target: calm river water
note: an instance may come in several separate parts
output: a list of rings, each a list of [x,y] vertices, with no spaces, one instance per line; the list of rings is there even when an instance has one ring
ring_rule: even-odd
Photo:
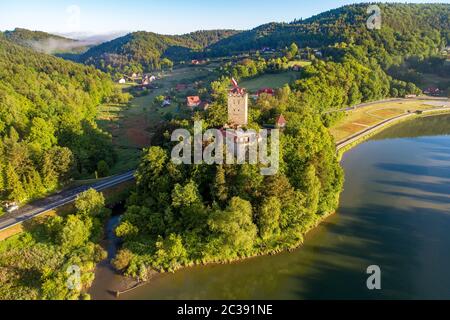
[[[292,253],[256,258],[238,264],[189,268],[173,274],[160,275],[149,284],[121,297],[121,299],[352,299],[450,299],[450,115],[423,118],[403,123],[389,129],[350,151],[344,157],[342,163],[345,169],[346,181],[338,213],[327,220],[308,236],[303,247]],[[366,268],[371,265],[379,265],[382,272],[382,291],[369,291],[366,286]],[[107,298],[106,289],[95,290],[93,298]]]

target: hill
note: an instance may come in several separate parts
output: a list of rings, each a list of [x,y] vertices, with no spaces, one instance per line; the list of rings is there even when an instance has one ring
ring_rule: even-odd
[[[4,35],[8,40],[17,44],[34,50],[40,52],[49,54],[68,53],[80,53],[86,51],[87,49],[86,45],[80,41],[67,38],[43,32],[39,31],[32,31],[25,29],[17,28],[12,31],[5,31]]]
[[[365,26],[370,14],[367,14],[368,4],[359,4],[346,6],[323,13],[305,20],[299,20],[289,23],[270,23],[219,41],[208,48],[211,54],[216,56],[250,50],[258,50],[264,47],[283,48],[294,42],[303,47],[325,47],[336,43],[361,44],[370,47],[379,53],[399,54],[403,55],[416,54],[427,54],[429,50],[434,50],[443,46],[443,40],[450,43],[450,4],[379,4],[382,14],[382,30],[370,30]]]
[[[2,36],[0,40],[0,200],[5,199],[17,201],[24,201],[36,198],[56,188],[62,183],[81,174],[92,173],[96,168],[99,161],[104,160],[112,165],[114,157],[109,137],[97,128],[94,121],[98,105],[114,93],[113,86],[109,76],[93,68],[70,62],[17,45],[7,40]]]
[[[209,31],[199,31],[179,36],[162,35],[149,32],[135,32],[92,48],[80,57],[80,60],[87,64],[91,64],[105,71],[110,71],[114,70],[122,72],[137,71],[139,72],[162,68],[162,58],[165,57],[175,60],[184,59],[189,59],[192,51],[200,51],[209,46],[221,40],[238,33],[237,31],[231,30],[211,30]]]

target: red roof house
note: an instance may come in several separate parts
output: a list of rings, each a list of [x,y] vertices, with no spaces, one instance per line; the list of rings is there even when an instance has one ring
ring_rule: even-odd
[[[264,89],[260,89],[257,93],[258,97],[259,96],[262,94],[267,94],[273,96],[275,92],[274,89],[270,88],[262,88]]]
[[[202,102],[199,96],[188,96],[187,99],[187,105],[188,107],[194,109],[192,108],[198,107],[200,106]]]

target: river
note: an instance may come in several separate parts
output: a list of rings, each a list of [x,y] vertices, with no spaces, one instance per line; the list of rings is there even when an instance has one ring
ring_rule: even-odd
[[[450,299],[450,115],[422,118],[402,123],[388,129],[346,153],[342,161],[347,177],[339,211],[308,235],[304,245],[295,252],[256,258],[235,264],[188,268],[173,274],[164,274],[157,277],[148,284],[120,297],[124,299]],[[382,290],[370,291],[366,285],[367,275],[366,270],[369,265],[378,265],[381,269]],[[97,286],[93,293],[93,299],[105,299],[108,286]]]

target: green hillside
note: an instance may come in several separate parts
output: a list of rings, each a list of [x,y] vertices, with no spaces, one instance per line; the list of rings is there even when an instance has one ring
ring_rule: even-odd
[[[0,199],[7,199],[17,201],[25,201],[39,197],[49,191],[53,190],[72,177],[93,172],[99,161],[104,160],[112,165],[114,158],[109,137],[98,129],[94,122],[98,106],[107,97],[113,95],[113,85],[109,76],[93,68],[70,62],[16,45],[0,37]]]
[[[64,53],[80,53],[87,50],[86,46],[79,42],[79,41],[51,34],[39,31],[32,31],[20,28],[17,28],[12,31],[5,31],[4,35],[8,40],[17,44],[34,50],[39,52],[51,54]]]
[[[89,49],[80,59],[87,64],[91,64],[105,71],[138,72],[160,69],[164,64],[161,57],[166,57],[173,60],[188,59],[191,55],[191,51],[199,51],[221,40],[237,33],[237,31],[229,30],[214,30],[210,31],[200,31],[178,36],[161,35],[149,32],[136,32]]]
[[[369,47],[378,53],[401,54],[426,54],[443,46],[443,40],[450,42],[450,4],[379,4],[381,9],[383,22],[381,30],[370,31],[365,25],[370,15],[366,11],[369,5],[363,4],[346,6],[320,14],[305,20],[300,20],[289,23],[275,23],[267,24],[220,41],[209,48],[212,55],[221,55],[231,52],[239,52],[249,50],[258,50],[264,47],[283,48],[295,42],[302,47],[324,47],[341,42],[349,44],[359,44]]]

